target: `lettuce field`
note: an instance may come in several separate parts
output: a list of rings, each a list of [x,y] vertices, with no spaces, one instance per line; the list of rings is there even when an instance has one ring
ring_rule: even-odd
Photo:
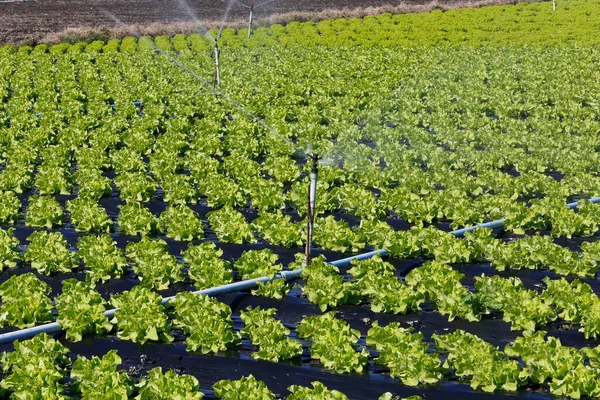
[[[154,38],[129,36],[121,40],[0,47],[0,395],[14,399],[401,399],[475,399],[518,395],[535,399],[600,397],[600,240],[600,34],[600,1],[569,0],[552,3],[521,4],[408,15],[389,15],[261,27],[253,31],[225,29],[219,39],[222,85],[216,86],[211,33]],[[310,154],[320,155],[312,262],[305,265]],[[229,293],[214,292],[212,288],[255,279],[257,285]],[[347,262],[336,261],[376,250],[381,252]]]

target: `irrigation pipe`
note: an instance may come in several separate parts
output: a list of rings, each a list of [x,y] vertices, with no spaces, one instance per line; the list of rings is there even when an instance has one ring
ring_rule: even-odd
[[[268,282],[274,280],[282,279],[289,281],[299,278],[303,269],[288,271],[281,271],[272,278],[265,276],[253,279],[236,282],[229,284],[212,288],[191,292],[198,295],[202,294],[210,296],[216,296],[238,292],[256,288],[260,282]],[[7,333],[0,334],[0,345],[10,343],[16,340],[24,340],[29,339],[38,334],[43,333],[51,334],[59,332],[63,329],[58,322],[51,323]],[[354,260],[364,260],[372,257],[376,255],[385,256],[389,254],[386,250],[381,249],[331,262],[330,264],[339,267],[347,266]],[[104,312],[104,315],[110,319],[114,316],[117,309],[112,309]],[[165,305],[176,297],[171,296],[163,298],[162,304]]]
[[[475,229],[482,228],[498,228],[503,226],[506,219],[505,218],[497,220],[480,224],[470,227],[460,229],[450,232],[451,233],[458,237],[462,237],[465,233],[474,231]],[[575,209],[579,204],[579,202],[572,202],[565,205],[570,209]],[[600,197],[596,197],[587,200],[594,204],[600,203]]]
[[[272,278],[265,276],[257,278],[192,292],[198,295],[202,294],[210,296],[216,296],[238,292],[256,288],[260,282],[268,282],[274,280],[282,279],[289,281],[300,278],[303,268],[291,271],[281,271]],[[24,340],[29,339],[38,334],[43,333],[50,334],[60,332],[63,328],[56,322],[7,333],[0,334],[0,345],[9,343],[15,340]],[[354,260],[363,260],[368,259],[376,255],[385,256],[390,255],[386,249],[381,249],[334,261],[329,264],[339,267],[347,266]],[[458,237],[462,237],[467,232],[471,232],[479,228],[497,228],[502,227],[506,219],[500,219],[493,221],[484,223],[450,232]],[[104,315],[111,319],[114,316],[116,309],[104,311]],[[163,298],[162,303],[164,305],[173,300],[175,296],[171,296]],[[577,202],[573,202],[565,205],[572,210],[580,204]],[[596,197],[587,200],[595,204],[600,203],[600,197]]]

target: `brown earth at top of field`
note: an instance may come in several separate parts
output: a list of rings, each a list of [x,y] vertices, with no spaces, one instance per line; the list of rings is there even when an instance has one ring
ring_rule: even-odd
[[[188,0],[187,4],[182,0],[102,0],[93,2],[80,0],[0,0],[0,43],[30,43],[85,40],[97,38],[104,39],[139,34],[156,35],[160,34],[191,33],[197,30],[198,20],[208,28],[219,27],[222,23],[228,0]],[[342,17],[359,17],[386,12],[402,13],[430,11],[434,9],[446,9],[487,5],[513,3],[515,0],[401,0],[276,0],[255,9],[256,24],[286,23],[295,20],[306,21]],[[265,0],[232,0],[227,26],[238,27],[244,24],[248,16],[248,4],[259,4]]]

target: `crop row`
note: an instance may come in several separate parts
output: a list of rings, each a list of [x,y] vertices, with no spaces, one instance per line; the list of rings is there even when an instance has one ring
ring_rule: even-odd
[[[311,302],[318,305],[323,312],[342,304],[369,304],[374,312],[402,314],[418,311],[425,301],[431,301],[437,310],[451,321],[456,318],[478,321],[487,315],[501,314],[503,319],[511,325],[511,329],[530,333],[546,327],[558,318],[579,327],[586,337],[596,338],[600,331],[600,321],[596,314],[600,301],[589,285],[578,281],[544,279],[545,289],[540,293],[526,288],[517,277],[483,276],[475,278],[474,292],[460,282],[463,276],[448,265],[433,261],[410,271],[402,283],[394,274],[396,268],[376,256],[371,260],[356,262],[348,272],[353,279],[346,281],[337,268],[318,258],[302,271],[303,295]],[[81,238],[82,256],[86,262],[96,267],[89,272],[87,284],[73,279],[64,281],[62,291],[53,304],[48,295],[50,288],[31,273],[13,276],[0,286],[2,301],[0,322],[5,326],[25,328],[54,320],[53,307],[58,311],[57,322],[66,330],[68,339],[80,340],[85,333],[107,333],[113,329],[102,314],[109,306],[95,290],[95,280],[104,281],[125,272],[127,264],[108,236]],[[168,253],[164,242],[145,239],[127,246],[127,257],[135,263],[133,268],[142,282],[128,292],[111,297],[110,304],[118,309],[114,324],[129,306],[133,320],[118,323],[119,337],[141,343],[149,339],[171,341],[170,325],[163,314],[160,296],[148,289],[166,290],[171,283],[183,281],[182,265]],[[230,283],[233,276],[231,267],[219,257],[223,254],[211,242],[191,247],[184,252],[184,261],[189,267],[188,274],[199,289]],[[73,259],[66,249],[53,241],[53,234],[41,233],[44,240],[31,247],[33,268],[46,272],[52,269],[71,272]],[[277,263],[278,257],[269,250],[252,250],[244,252],[233,265],[242,280],[265,276],[273,277],[284,267]],[[179,312],[181,321],[189,334],[226,330],[231,327],[202,326],[202,304],[189,292],[178,294],[176,302],[190,312]],[[282,299],[290,289],[283,279],[260,284],[252,294]],[[57,253],[54,263],[35,257],[34,251],[40,254]],[[215,308],[222,315],[229,314],[231,310]],[[227,343],[236,343],[235,337],[231,336]],[[271,343],[283,345],[281,338]],[[192,351],[202,346],[194,343]],[[298,268],[299,262],[288,267]],[[264,336],[250,331],[250,335]],[[182,322],[192,317],[193,322]]]
[[[70,399],[75,395],[85,399],[128,398],[140,400],[155,399],[199,400],[205,396],[200,390],[200,383],[195,377],[188,375],[180,375],[171,369],[163,373],[161,366],[148,371],[138,382],[119,367],[123,361],[116,350],[111,350],[102,357],[93,356],[90,360],[80,355],[73,362],[69,356],[69,351],[59,342],[42,333],[29,341],[15,342],[15,351],[2,354],[2,367],[6,376],[0,383],[0,388],[18,398],[37,398]],[[251,375],[235,380],[222,380],[215,383],[211,388],[216,398],[223,399],[253,398],[270,399],[277,398],[263,382]],[[321,382],[312,382],[312,388],[293,385],[288,388],[290,394],[284,398],[291,400],[314,399],[315,397],[341,400],[348,399],[344,394],[336,390],[328,390]],[[392,399],[391,393],[386,393],[379,398],[383,400]],[[64,382],[69,376],[70,382],[66,391]],[[403,400],[415,400],[421,397],[414,396]]]
[[[367,368],[369,360],[387,367],[391,376],[410,386],[435,383],[452,372],[476,389],[492,392],[498,390],[515,391],[532,383],[548,385],[552,393],[575,398],[600,395],[597,378],[600,361],[598,348],[575,348],[564,346],[554,337],[545,338],[545,331],[527,332],[501,351],[478,337],[460,330],[446,334],[432,336],[438,352],[431,352],[422,334],[403,328],[396,322],[383,327],[375,321],[366,335],[366,346],[358,344],[361,334],[331,312],[305,318],[296,326],[295,335],[311,343],[310,355],[325,367],[340,373],[360,372]],[[274,317],[276,309],[250,308],[240,314],[245,327],[240,331],[234,331],[229,306],[207,297],[182,292],[173,300],[173,325],[185,333],[188,350],[210,354],[239,346],[242,336],[249,338],[255,349],[251,355],[255,359],[279,362],[300,357],[303,353],[303,343],[290,336],[290,330]],[[5,389],[15,392],[60,394],[64,387],[58,383],[64,377],[65,367],[70,365],[66,349],[43,333],[29,341],[15,342],[15,352],[3,355],[3,367],[8,376],[0,385]],[[112,298],[111,303],[120,307],[111,322],[116,325],[116,334],[120,339],[143,343],[148,340],[173,341],[172,328],[159,296],[141,286]],[[97,383],[105,373],[119,375],[105,378],[121,383],[110,389],[116,391],[133,391],[133,381],[116,369],[121,360],[112,350],[103,360],[79,358],[73,366],[71,377],[77,382],[87,373],[78,374],[81,368],[95,374]],[[102,334],[108,320],[101,321],[102,311],[89,305],[77,309],[71,305],[71,316],[62,321],[68,329],[67,338],[81,340],[81,334]],[[61,295],[56,303],[67,308],[68,297],[93,291],[87,284],[70,282],[72,293]],[[170,374],[160,380],[181,379],[188,391],[198,391],[198,385],[194,378],[178,378]],[[26,366],[32,363],[42,366],[49,379],[41,379],[39,374],[31,374]],[[218,397],[222,386],[235,389],[241,383],[221,382],[214,388]],[[106,390],[101,384],[87,387],[91,394],[95,388]],[[75,384],[75,388],[88,386],[82,382]],[[160,370],[149,374],[160,378]],[[145,387],[143,378],[138,386]],[[520,367],[519,358],[526,367]]]

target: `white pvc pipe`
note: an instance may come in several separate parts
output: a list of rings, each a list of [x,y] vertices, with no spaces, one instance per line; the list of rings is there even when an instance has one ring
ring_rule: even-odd
[[[505,218],[493,221],[480,224],[470,227],[460,229],[450,232],[451,233],[458,237],[462,237],[467,232],[471,232],[479,228],[498,228],[502,226],[506,220]],[[573,202],[565,205],[569,208],[572,209],[576,208],[579,204],[579,202]],[[592,198],[587,200],[595,204],[600,203],[600,197]]]
[[[210,296],[214,296],[238,292],[256,288],[259,282],[268,282],[274,280],[282,279],[288,281],[300,278],[303,268],[291,271],[281,271],[272,278],[265,276],[257,278],[233,283],[217,287],[196,291],[191,293],[198,295],[202,294]],[[24,340],[29,339],[38,334],[43,333],[51,334],[59,332],[63,329],[58,322],[45,324],[8,333],[0,334],[0,345],[10,343],[16,340]],[[386,250],[377,250],[331,262],[331,264],[338,267],[347,266],[354,260],[362,260],[370,258],[376,255],[385,256],[389,254]],[[104,315],[110,319],[114,316],[117,309],[112,309],[104,312]],[[168,305],[169,301],[173,300],[176,296],[164,297],[161,304]]]
[[[248,290],[257,287],[259,282],[267,282],[272,280],[283,279],[289,281],[297,278],[301,275],[303,268],[292,271],[281,271],[273,279],[266,276],[244,281],[237,282],[213,288],[205,289],[193,292],[195,294],[204,294],[210,296],[214,296]],[[23,340],[28,339],[40,333],[53,333],[60,332],[63,328],[55,322],[7,333],[0,334],[0,345],[9,343],[15,340]],[[381,249],[331,262],[332,265],[339,267],[348,265],[354,260],[362,260],[370,258],[376,255],[385,256],[390,255],[386,249]],[[479,228],[494,228],[501,227],[506,219],[502,219],[485,223],[449,232],[460,238],[467,232],[471,232]],[[114,316],[116,309],[104,311],[104,315],[111,319]],[[579,201],[566,204],[567,208],[574,209],[579,205]],[[172,296],[163,298],[162,303],[165,305],[176,296]],[[587,200],[595,204],[600,203],[600,196]]]

